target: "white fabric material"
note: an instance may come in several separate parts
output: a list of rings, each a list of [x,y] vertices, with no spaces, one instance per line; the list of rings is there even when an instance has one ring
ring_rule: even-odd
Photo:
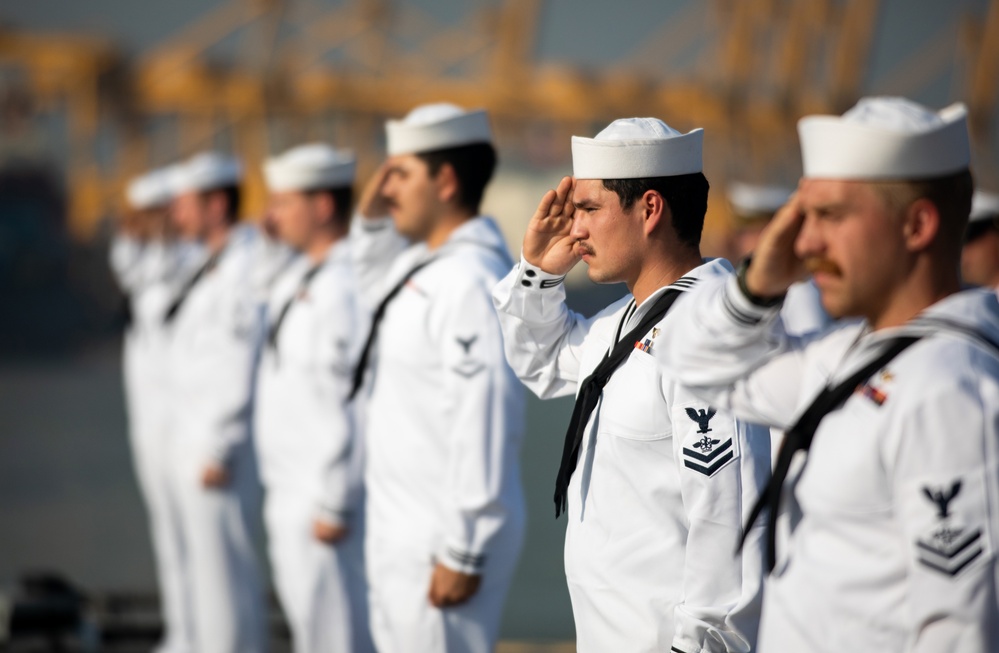
[[[646,351],[636,348],[604,387],[598,407],[589,418],[577,467],[569,483],[564,566],[576,623],[578,651],[752,651],[759,617],[762,558],[759,528],[751,535],[742,556],[734,555],[746,516],[770,471],[769,433],[766,428],[743,425],[721,412],[700,423],[690,416],[712,412],[712,406],[698,399],[655,365],[654,353],[663,334],[676,327],[673,309],[640,341],[652,346]],[[542,399],[575,394],[617,339],[635,327],[666,287],[657,291],[632,313],[632,297],[625,297],[588,320],[566,308],[564,288],[557,278],[523,261],[494,289],[508,359],[523,382]],[[678,289],[731,273],[731,266],[720,258],[694,269],[675,284]],[[726,459],[725,448],[735,454],[708,474],[688,465],[717,447],[711,466]]]
[[[678,308],[678,328],[666,333],[661,360],[705,400],[730,409],[738,416],[787,428],[826,384],[842,380],[882,352],[886,340],[903,333],[929,334],[874,374],[840,409],[828,415],[818,428],[803,472],[792,469],[782,514],[795,526],[788,540],[781,542],[777,567],[766,583],[759,649],[761,653],[792,651],[834,652],[849,651],[999,651],[999,606],[995,544],[999,535],[999,482],[999,360],[988,348],[939,327],[920,327],[917,320],[901,328],[871,332],[861,322],[838,323],[813,339],[793,339],[784,335],[774,309],[762,309],[747,302],[734,280],[697,287]],[[999,302],[992,291],[965,291],[936,303],[920,316],[958,321],[999,341]],[[952,559],[940,554],[943,541],[960,541],[979,529],[982,534]],[[945,519],[933,493],[952,495]],[[968,564],[951,575],[930,566],[936,564],[952,570],[969,559]]]
[[[727,191],[728,200],[734,212],[739,216],[753,216],[763,214],[775,214],[789,199],[794,190],[782,186],[750,184],[736,181],[729,184]]]
[[[367,563],[372,599],[372,626],[376,644],[383,653],[411,651],[490,652],[496,645],[503,602],[522,544],[525,517],[524,500],[520,483],[519,454],[524,418],[524,391],[504,359],[499,325],[489,291],[508,269],[509,260],[501,233],[491,219],[478,216],[457,229],[436,253],[437,259],[417,273],[389,305],[379,330],[375,360],[369,374],[370,396],[366,412]],[[468,605],[440,610],[429,606],[426,599],[434,560],[463,573],[483,575],[483,585]],[[391,262],[380,289],[368,288],[381,298],[414,265],[432,255],[423,244],[410,247]],[[389,227],[356,230],[352,239],[397,241]],[[357,252],[391,252],[393,248],[360,244]],[[374,257],[357,258],[358,265],[376,265]],[[373,277],[359,269],[358,278]]]
[[[337,149],[322,143],[314,143],[296,147],[269,159],[264,164],[264,175],[268,189],[272,192],[303,191],[351,186],[354,182],[356,169],[356,161],[352,152]]]
[[[266,494],[265,520],[276,587],[291,628],[293,644],[297,652],[340,651],[373,651],[367,623],[367,593],[363,578],[363,509],[361,483],[363,448],[352,405],[347,402],[353,364],[359,352],[358,338],[368,329],[358,307],[348,245],[343,240],[332,247],[320,269],[306,285],[302,281],[314,264],[303,256],[283,273],[273,288],[268,310],[270,329],[285,305],[289,305],[273,346],[265,344],[258,372],[254,439]],[[347,540],[332,546],[316,541],[311,528],[316,519],[349,527]]]
[[[887,97],[868,97],[861,100],[841,117],[817,115],[804,117],[797,123],[805,178],[864,180],[894,180],[928,178],[958,172],[970,165],[970,147],[967,122],[967,108],[959,102],[936,112],[903,98]]]
[[[237,158],[217,152],[204,152],[195,155],[171,168],[169,185],[174,195],[179,195],[185,193],[206,191],[240,184],[243,177],[243,165]]]
[[[173,197],[173,191],[171,183],[174,174],[172,168],[160,168],[146,173],[132,179],[126,187],[126,198],[131,208],[137,210],[142,210],[160,207],[167,205]]]
[[[170,326],[170,380],[168,391],[172,402],[169,459],[171,488],[178,500],[181,523],[179,528],[186,561],[187,604],[193,618],[194,650],[239,653],[262,651],[266,648],[263,590],[253,544],[259,528],[259,480],[250,435],[253,381],[263,326],[263,308],[254,270],[260,268],[263,236],[254,228],[233,229],[216,265],[194,285]],[[201,485],[201,473],[208,464],[224,464],[231,478],[223,488],[207,489]]]
[[[984,191],[976,190],[973,195],[969,221],[972,222],[999,218],[999,195]]]
[[[157,651],[161,653],[194,653],[191,617],[185,604],[182,545],[179,540],[176,500],[170,493],[167,460],[170,412],[173,406],[163,389],[169,380],[168,354],[169,342],[162,318],[174,295],[176,285],[204,255],[199,247],[181,243],[152,242],[144,244],[117,236],[112,243],[112,268],[129,301],[132,319],[124,337],[123,374],[130,443],[137,480],[147,511],[165,632]],[[121,248],[130,249],[128,269],[121,269]]]
[[[405,154],[412,154],[478,143],[492,143],[492,133],[487,113],[483,110],[465,110],[455,105],[446,103],[424,105],[414,108],[403,120],[390,120],[386,122],[387,151],[390,156]]]
[[[573,136],[571,141],[574,177],[581,179],[610,179],[641,178],[684,175],[702,171],[703,129],[697,128],[686,134],[681,133],[655,118],[628,118],[616,120],[593,138]]]

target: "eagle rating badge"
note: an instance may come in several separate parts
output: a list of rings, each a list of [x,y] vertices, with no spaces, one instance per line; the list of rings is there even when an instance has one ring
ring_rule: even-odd
[[[949,489],[922,487],[924,496],[937,507],[937,524],[916,542],[917,558],[921,564],[944,575],[955,577],[983,553],[981,529],[973,529],[956,525],[949,507],[961,490],[961,480],[956,480]]]

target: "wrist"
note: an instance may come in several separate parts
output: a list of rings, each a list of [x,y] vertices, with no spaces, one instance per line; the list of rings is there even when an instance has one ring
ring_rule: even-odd
[[[737,270],[737,274],[738,286],[741,292],[749,302],[759,307],[768,308],[780,305],[784,300],[786,292],[783,292],[777,295],[768,295],[761,293],[750,287],[749,280],[749,273],[752,260],[751,255],[744,258]]]

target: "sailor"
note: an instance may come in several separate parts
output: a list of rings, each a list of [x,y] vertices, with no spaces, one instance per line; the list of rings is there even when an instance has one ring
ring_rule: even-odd
[[[165,458],[169,433],[165,427],[172,407],[164,390],[168,377],[168,340],[163,318],[178,283],[189,271],[192,262],[199,258],[198,247],[179,243],[172,237],[168,212],[173,193],[170,183],[172,172],[171,168],[160,168],[134,178],[125,189],[129,213],[112,244],[111,257],[112,268],[126,296],[128,317],[123,347],[123,376],[128,418],[129,438],[136,475],[147,512],[157,576],[164,631],[157,653],[186,653],[192,651],[190,620],[184,605],[181,569],[181,549],[177,536],[176,512],[170,497]]]
[[[792,189],[774,185],[760,185],[736,181],[729,184],[727,191],[728,202],[733,218],[734,226],[732,236],[732,261],[740,261],[752,253],[759,241],[760,234],[776,213],[790,198]],[[824,329],[831,321],[821,305],[818,290],[812,282],[806,281],[790,287],[781,310],[781,315],[786,331],[792,335],[803,335]]]
[[[361,502],[361,442],[348,395],[359,345],[358,334],[366,331],[357,302],[348,242],[356,159],[349,153],[319,143],[299,146],[266,161],[263,170],[270,196],[270,218],[277,237],[301,254],[276,281],[268,308],[268,329],[258,373],[253,435],[265,492],[264,516],[274,582],[291,630],[295,652],[372,651],[367,620],[367,595],[363,572],[363,506]]]
[[[697,398],[653,362],[663,335],[678,327],[670,305],[688,290],[708,280],[729,278],[733,270],[726,260],[702,260],[699,245],[707,205],[708,183],[702,171],[702,129],[682,134],[654,117],[616,120],[594,138],[572,137],[573,174],[544,196],[524,238],[521,261],[494,290],[509,360],[523,382],[541,398],[577,395],[555,486],[555,512],[566,512],[565,571],[573,608],[578,651],[752,651],[759,617],[762,554],[754,536],[741,555],[736,555],[746,511],[769,476],[769,437],[765,428],[738,423],[719,406]],[[563,278],[581,260],[587,263],[589,279],[601,283],[626,282],[630,294],[588,319],[566,308]]]
[[[962,252],[961,265],[962,279],[968,284],[999,289],[999,195],[985,191],[976,190],[972,198],[972,204]]]
[[[243,166],[236,159],[213,152],[198,154],[181,165],[174,181],[173,218],[181,237],[203,243],[207,256],[181,286],[164,315],[170,334],[170,481],[180,520],[179,532],[183,543],[186,605],[193,621],[194,652],[250,653],[266,650],[263,590],[254,549],[255,526],[259,525],[259,484],[249,431],[256,358],[263,333],[263,313],[254,270],[260,267],[261,237],[255,229],[236,229]]]
[[[402,119],[387,122],[388,159],[369,184],[358,208],[363,216],[354,234],[359,278],[372,280],[378,260],[384,262],[402,236],[413,243],[390,262],[381,289],[361,281],[373,294],[373,324],[355,376],[355,390],[368,378],[366,421],[367,561],[375,642],[380,652],[488,652],[495,648],[504,600],[521,549],[525,515],[519,468],[524,406],[523,390],[504,359],[499,323],[489,293],[512,263],[496,223],[478,212],[481,198],[497,162],[486,112],[466,111],[449,103],[419,106]],[[391,213],[392,223],[377,218]]]
[[[842,116],[807,116],[798,123],[804,173],[795,196],[766,229],[751,261],[735,277],[701,285],[677,306],[679,327],[664,333],[659,360],[707,402],[731,409],[736,415],[788,429],[771,485],[758,507],[768,525],[767,563],[773,570],[765,585],[759,651],[999,651],[999,604],[995,544],[999,539],[999,484],[999,305],[994,291],[960,291],[959,260],[972,194],[966,108],[958,103],[937,113],[903,98],[865,98]],[[821,292],[823,305],[833,318],[860,318],[836,323],[819,336],[801,340],[787,337],[777,316],[783,292],[810,272]],[[792,533],[778,543],[769,517],[780,512],[789,516]]]

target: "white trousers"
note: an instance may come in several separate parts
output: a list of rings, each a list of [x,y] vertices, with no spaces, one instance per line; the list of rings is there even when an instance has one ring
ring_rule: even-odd
[[[193,650],[197,653],[261,653],[267,649],[267,623],[262,584],[253,543],[255,526],[259,525],[259,488],[252,448],[248,442],[237,447],[228,466],[230,477],[228,485],[218,489],[203,488],[200,480],[206,461],[191,457],[190,447],[184,447],[176,437],[172,443],[170,478],[172,494],[176,497],[184,562],[185,604],[192,618]]]
[[[363,543],[363,516],[350,524],[351,529],[346,539],[334,546],[320,542],[313,536],[314,504],[310,498],[294,491],[278,489],[268,489],[263,513],[268,534],[268,549],[277,593],[291,630],[294,653],[370,653],[374,651],[368,623],[367,590],[364,578]]]
[[[164,630],[163,638],[156,650],[157,653],[194,653],[191,617],[185,605],[186,590],[184,584],[182,548],[176,499],[171,496],[168,474],[168,404],[162,394],[162,390],[144,379],[136,366],[144,361],[126,347],[125,358],[125,388],[129,428],[129,437],[136,476],[147,513],[156,570]]]
[[[482,584],[475,595],[464,604],[438,609],[429,602],[428,594],[434,564],[429,555],[422,561],[416,561],[411,550],[404,549],[405,541],[383,542],[369,541],[365,551],[369,578],[372,633],[378,653],[491,653],[496,647],[505,599],[520,551],[522,532],[506,534],[507,546],[496,547],[502,553],[487,561]]]

